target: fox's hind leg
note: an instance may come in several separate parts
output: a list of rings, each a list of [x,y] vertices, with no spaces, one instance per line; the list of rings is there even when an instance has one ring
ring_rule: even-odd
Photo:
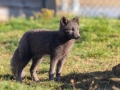
[[[36,56],[38,57],[34,57],[32,60],[32,64],[30,69],[31,77],[33,81],[39,81],[39,80],[36,74],[37,65],[39,65],[42,61],[42,56]]]

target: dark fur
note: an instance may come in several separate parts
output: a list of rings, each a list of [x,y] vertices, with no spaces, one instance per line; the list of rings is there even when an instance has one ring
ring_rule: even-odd
[[[57,80],[60,80],[60,76],[62,68],[64,62],[66,57],[70,51],[73,45],[74,45],[75,39],[76,39],[80,38],[79,29],[79,21],[78,17],[73,18],[72,20],[68,20],[66,17],[62,17],[60,21],[60,27],[58,31],[54,31],[40,30],[32,30],[25,33],[21,39],[19,43],[19,45],[14,54],[12,58],[11,65],[11,69],[13,73],[16,78],[16,80],[22,82],[22,74],[21,74],[24,68],[32,58],[32,65],[30,69],[30,73],[31,73],[32,80],[36,81],[40,80],[37,77],[36,72],[36,68],[38,64],[42,61],[42,57],[47,54],[50,55],[50,65],[49,76],[49,80],[54,80],[54,76],[55,70],[56,68],[56,76]]]

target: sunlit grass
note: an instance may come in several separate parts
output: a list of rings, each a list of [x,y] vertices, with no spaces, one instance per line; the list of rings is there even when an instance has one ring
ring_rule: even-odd
[[[40,82],[32,82],[30,78],[29,67],[30,69],[31,62],[27,65],[25,69],[27,76],[23,81],[23,84],[16,83],[10,70],[10,61],[13,54],[18,45],[18,43],[20,39],[25,32],[34,28],[43,28],[53,30],[58,30],[59,28],[59,19],[61,18],[54,18],[50,20],[45,21],[41,19],[34,19],[34,20],[23,18],[15,18],[5,23],[1,23],[0,26],[0,86],[1,90],[13,90],[24,90],[38,90],[42,89],[46,90],[51,89],[49,90],[58,89],[64,89],[71,90],[76,88],[77,89],[87,90],[91,88],[104,89],[110,90],[112,88],[119,88],[117,82],[119,80],[111,71],[112,67],[120,63],[120,20],[118,19],[95,18],[85,18],[81,17],[80,20],[80,29],[81,39],[77,40],[64,65],[62,75],[62,81],[60,82],[54,82],[48,81],[49,60],[48,56],[44,58],[43,63],[39,65],[37,72]]]

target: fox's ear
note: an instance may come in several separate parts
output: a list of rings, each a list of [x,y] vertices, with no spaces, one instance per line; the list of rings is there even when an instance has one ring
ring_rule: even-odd
[[[63,26],[67,25],[69,21],[66,17],[63,16],[60,21],[60,24]]]
[[[74,21],[79,25],[79,18],[77,16],[72,19]]]

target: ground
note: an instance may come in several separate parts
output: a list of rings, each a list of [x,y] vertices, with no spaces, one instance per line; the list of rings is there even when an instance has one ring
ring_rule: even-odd
[[[120,20],[118,19],[113,19],[102,17],[104,18],[90,18],[80,17],[80,29],[81,39],[77,40],[72,50],[66,60],[62,73],[61,82],[57,82],[51,81],[48,80],[49,60],[49,56],[46,56],[43,61],[43,63],[38,66],[37,73],[40,80],[39,82],[32,82],[30,76],[29,70],[31,63],[31,62],[27,65],[25,69],[27,75],[28,76],[24,79],[22,84],[16,82],[14,79],[10,69],[10,64],[11,58],[14,52],[18,45],[18,43],[20,39],[25,32],[34,28],[44,28],[53,30],[57,30],[59,27],[59,21],[60,17],[58,17],[48,20],[41,19],[19,18],[11,18],[11,20],[7,22],[0,22],[0,86],[1,90],[32,90],[38,90],[42,89],[51,90],[55,89],[60,90],[96,90],[94,89],[101,90],[119,90],[120,88],[120,75],[116,75],[112,72],[112,68],[120,63]],[[71,19],[71,17],[68,18]]]

